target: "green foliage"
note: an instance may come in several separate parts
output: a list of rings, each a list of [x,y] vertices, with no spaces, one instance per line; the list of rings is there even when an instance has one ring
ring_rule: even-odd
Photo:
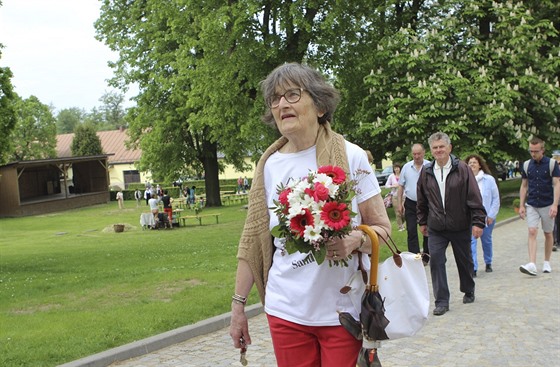
[[[57,133],[60,134],[73,133],[75,128],[84,121],[86,114],[84,110],[75,107],[61,110],[56,117],[57,121],[56,123],[57,127]]]
[[[16,116],[16,126],[10,135],[12,143],[13,149],[11,153],[10,160],[17,161],[52,158],[56,157],[56,123],[49,106],[42,104],[35,96],[31,96],[24,100],[18,97],[15,104]]]
[[[102,103],[99,110],[100,113],[103,118],[103,123],[97,125],[97,131],[104,130],[114,130],[127,125],[124,118],[125,114],[125,110],[123,106],[124,100],[124,95],[119,93],[113,92],[107,92],[99,99]]]
[[[393,28],[377,41],[362,68],[370,67],[364,81],[369,91],[360,108],[350,115],[357,130],[347,131],[377,156],[409,147],[414,142],[426,142],[429,135],[436,131],[444,131],[452,137],[454,152],[460,155],[467,150],[474,150],[494,162],[510,157],[523,157],[531,136],[539,136],[554,146],[560,144],[560,129],[558,119],[560,113],[559,62],[559,35],[554,23],[559,13],[559,5],[549,2],[539,3],[472,1],[450,1],[446,2],[428,2],[429,9],[408,9],[404,11],[419,21]]]
[[[83,156],[98,155],[103,154],[100,138],[97,136],[96,132],[95,127],[90,124],[83,124],[76,127],[74,136],[72,142],[71,146],[72,156]]]
[[[17,118],[16,120],[15,106],[16,96],[11,83],[12,74],[9,68],[0,67],[0,131],[3,131],[0,135],[0,164],[5,163],[12,150],[11,143],[11,134],[16,124]]]
[[[288,3],[281,1],[271,1],[264,4],[254,0],[239,2],[210,2],[201,7],[198,1],[191,0],[175,3],[148,0],[134,3],[104,2],[100,19],[95,23],[99,38],[121,54],[114,66],[116,71],[115,83],[137,83],[142,93],[136,98],[137,106],[128,114],[129,130],[133,142],[142,148],[143,153],[140,170],[150,170],[158,180],[183,175],[204,173],[208,204],[213,205],[212,199],[219,195],[218,172],[223,168],[218,165],[217,152],[225,154],[224,162],[232,164],[241,170],[245,167],[244,158],[251,152],[256,160],[262,151],[278,135],[258,121],[265,108],[257,86],[273,68],[286,61],[307,61],[320,66],[325,56],[316,52],[319,37],[341,44],[341,39],[322,25],[323,20],[336,21],[330,14],[347,15],[343,25],[334,27],[340,31],[369,11],[363,2],[349,9],[346,4],[325,1]],[[349,29],[345,35],[354,36]]]

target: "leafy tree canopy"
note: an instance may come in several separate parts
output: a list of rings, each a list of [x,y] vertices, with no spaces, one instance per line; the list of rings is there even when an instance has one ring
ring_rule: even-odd
[[[82,123],[86,114],[84,110],[76,107],[64,109],[59,112],[56,117],[57,133],[60,134],[73,133],[76,126]]]
[[[14,108],[16,112],[16,126],[10,135],[13,147],[10,157],[10,161],[17,161],[52,158],[56,157],[56,123],[50,108],[46,105],[41,103],[34,95],[26,99],[17,98]]]
[[[76,127],[74,137],[71,146],[72,156],[84,156],[99,155],[103,153],[101,142],[99,138],[96,133],[96,130],[94,126],[90,124],[81,124]]]
[[[470,151],[480,153],[492,162],[514,157],[525,158],[529,139],[534,136],[542,137],[551,146],[560,146],[560,126],[558,119],[560,112],[560,91],[558,78],[560,73],[559,22],[559,4],[548,1],[538,2],[447,1],[443,2],[423,2],[425,6],[404,11],[412,21],[382,36],[359,69],[369,71],[363,78],[367,93],[360,102],[360,107],[352,113],[347,104],[345,113],[353,123],[354,132],[347,128],[348,133],[379,156],[395,152],[396,157],[403,157],[414,142],[426,142],[429,135],[437,131],[445,131],[452,138],[455,154],[462,155]]]
[[[13,87],[11,83],[12,74],[9,68],[4,68],[0,67],[0,131],[3,131],[0,135],[0,164],[5,163],[12,151],[11,136],[17,120],[15,110],[15,102],[17,96],[13,90]]]

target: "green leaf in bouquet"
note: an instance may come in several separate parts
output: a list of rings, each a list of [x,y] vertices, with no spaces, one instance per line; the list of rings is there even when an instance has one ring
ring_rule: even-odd
[[[311,246],[307,243],[305,242],[303,238],[294,238],[296,237],[289,239],[286,240],[285,247],[286,251],[290,254],[295,253],[293,252],[307,253],[311,250]]]
[[[271,235],[276,238],[283,238],[284,236],[283,232],[282,231],[281,225],[277,225],[271,229]]]
[[[321,265],[324,261],[326,257],[327,251],[326,246],[321,246],[318,251],[313,251],[313,254],[316,260],[318,265]]]
[[[299,251],[294,240],[287,239],[285,243],[285,250],[286,250],[288,254],[292,254],[296,252],[297,251]]]

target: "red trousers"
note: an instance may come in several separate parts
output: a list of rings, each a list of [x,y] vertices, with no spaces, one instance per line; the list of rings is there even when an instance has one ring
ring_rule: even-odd
[[[362,342],[357,340],[341,326],[306,326],[293,323],[267,314],[269,326],[278,367],[355,367]]]
[[[172,222],[173,210],[172,208],[164,208],[164,212],[168,215],[169,221],[170,226],[172,226]]]

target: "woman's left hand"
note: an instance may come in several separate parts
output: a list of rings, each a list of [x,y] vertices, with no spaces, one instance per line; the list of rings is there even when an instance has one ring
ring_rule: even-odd
[[[331,241],[327,247],[326,259],[338,261],[346,258],[353,252],[359,248],[362,240],[362,231],[358,230],[354,230],[349,233],[349,235],[342,238],[338,238]]]

